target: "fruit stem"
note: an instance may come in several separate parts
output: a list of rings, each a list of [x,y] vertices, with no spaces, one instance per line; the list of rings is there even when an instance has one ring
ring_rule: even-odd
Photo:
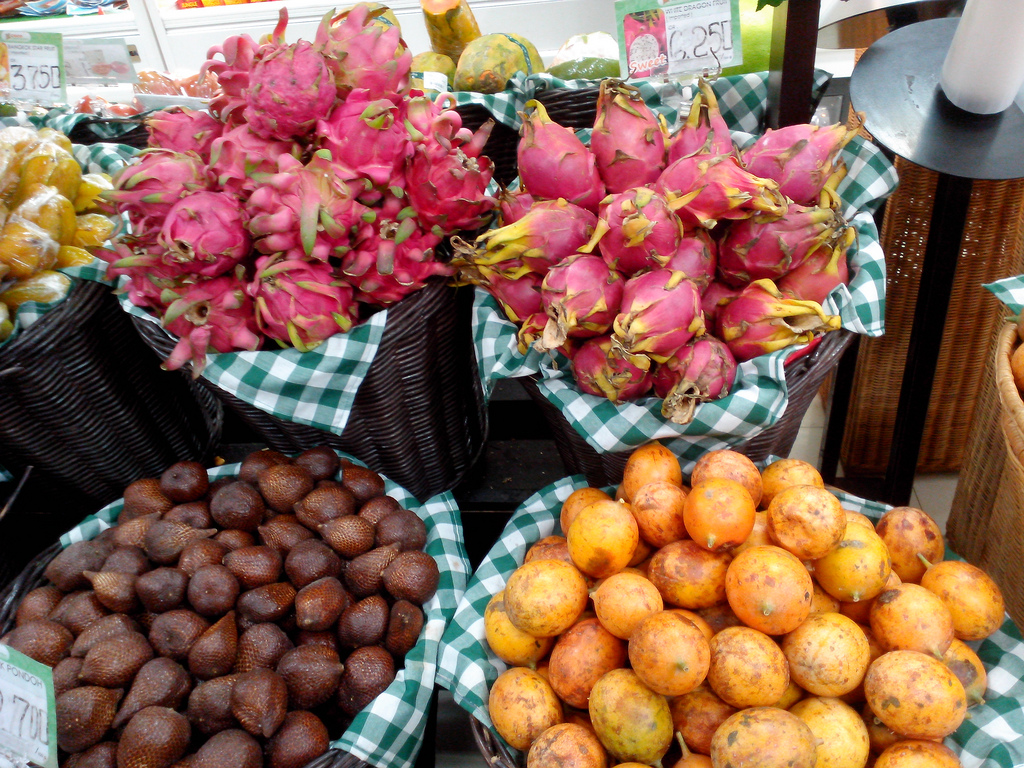
[[[931,568],[933,564],[928,560],[924,554],[919,552],[915,555],[925,564],[926,568]]]

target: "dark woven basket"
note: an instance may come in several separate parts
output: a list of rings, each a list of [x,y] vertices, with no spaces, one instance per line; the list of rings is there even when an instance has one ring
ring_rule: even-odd
[[[141,117],[112,118],[96,117],[83,119],[67,134],[69,139],[75,144],[89,145],[109,142],[127,145],[140,149],[146,148],[148,144],[149,133]],[[96,132],[92,127],[101,124],[124,126],[132,126],[127,132],[113,137],[105,137]]]
[[[490,158],[494,164],[494,179],[506,187],[517,175],[517,164],[518,132],[496,120],[495,124],[482,153]],[[476,130],[488,120],[493,118],[492,113],[484,106],[477,104],[466,104],[457,106],[456,110],[462,118],[464,127]]]
[[[786,365],[786,379],[788,387],[788,404],[782,417],[772,426],[732,448],[756,461],[762,461],[770,455],[787,457],[792,448],[804,417],[822,383],[853,339],[854,333],[844,329],[826,333],[812,350]],[[600,487],[615,485],[621,482],[626,461],[632,451],[600,453],[589,445],[562,415],[559,409],[548,401],[538,389],[536,376],[519,379],[533,400],[540,408],[553,434],[555,443],[563,461],[567,474],[583,474],[591,486]]]
[[[487,414],[471,338],[469,316],[471,295],[436,279],[390,308],[388,320],[377,354],[357,393],[347,425],[341,435],[278,418],[239,399],[206,380],[199,382],[259,435],[268,446],[290,454],[322,444],[350,453],[423,500],[457,485],[484,446],[487,428]],[[133,316],[134,325],[147,344],[163,359],[169,355],[177,340],[155,323]]]
[[[122,496],[124,487],[134,480],[163,471],[169,465],[181,459],[209,460],[220,439],[223,415],[219,402],[185,375],[165,372],[155,363],[107,285],[84,280],[77,283],[67,298],[0,350],[0,463],[16,475],[33,465],[32,481],[50,484],[55,495],[85,496],[93,505],[102,505]]]

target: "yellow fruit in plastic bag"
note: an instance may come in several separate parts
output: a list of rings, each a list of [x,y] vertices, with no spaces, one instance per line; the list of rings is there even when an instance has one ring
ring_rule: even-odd
[[[54,187],[37,183],[27,190],[27,197],[11,212],[11,216],[18,216],[37,225],[61,245],[70,245],[74,240],[78,224],[73,204]]]
[[[13,330],[13,324],[10,318],[10,312],[7,306],[4,302],[0,302],[0,341],[3,341],[8,338]]]
[[[83,266],[92,263],[94,257],[91,252],[82,247],[75,245],[62,245],[58,251],[56,266],[61,268],[73,266]]]
[[[38,133],[35,129],[24,126],[6,126],[0,130],[0,146],[9,147],[19,152],[29,145],[39,141],[39,137]]]
[[[89,173],[82,176],[78,191],[73,201],[77,213],[84,213],[96,209],[96,205],[102,192],[114,189],[109,175],[102,173]]]
[[[82,176],[81,168],[74,156],[52,143],[44,143],[27,155],[22,155],[23,160],[20,172],[21,178],[11,203],[16,205],[27,196],[29,188],[34,184],[41,183],[55,187],[59,193],[70,200],[74,200],[77,195]]]
[[[110,218],[98,213],[88,213],[77,216],[77,227],[71,244],[83,248],[100,246],[109,239],[115,228],[115,224]]]
[[[72,150],[72,143],[68,137],[61,132],[49,127],[43,127],[38,130],[38,136],[42,139],[55,144],[71,154]]]
[[[11,216],[0,232],[0,263],[8,265],[12,277],[23,280],[42,270],[48,270],[56,264],[57,255],[60,245],[45,231],[37,225],[18,217]]]
[[[0,294],[0,302],[4,303],[12,311],[16,311],[24,302],[52,303],[65,297],[70,289],[72,282],[68,276],[52,270],[44,270],[33,276],[17,283]]]

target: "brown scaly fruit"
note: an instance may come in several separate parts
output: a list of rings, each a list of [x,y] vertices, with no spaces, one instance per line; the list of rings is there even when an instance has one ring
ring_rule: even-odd
[[[288,514],[280,514],[271,518],[263,525],[258,527],[258,535],[263,543],[276,549],[285,555],[299,542],[313,538],[314,534],[311,530],[302,525],[294,515]]]
[[[295,614],[296,624],[299,629],[318,631],[326,630],[335,624],[342,613],[352,602],[352,598],[339,580],[333,577],[324,577],[302,588],[295,596]]]
[[[383,478],[377,473],[372,470],[362,467],[353,465],[343,468],[341,481],[343,486],[350,491],[358,502],[364,502],[374,497],[385,495],[385,486]]]
[[[319,528],[320,534],[330,547],[343,557],[352,559],[371,550],[374,546],[375,536],[374,526],[364,518],[357,515],[349,515],[328,521]]]
[[[209,538],[218,532],[215,528],[201,529],[196,529],[182,523],[161,520],[157,520],[150,525],[144,536],[143,548],[150,560],[161,565],[169,565],[175,562],[186,545],[193,540],[201,538]]]
[[[164,471],[160,477],[159,486],[162,493],[176,503],[191,502],[201,498],[206,494],[209,487],[209,477],[206,469],[201,463],[194,461],[180,461],[173,464]]]
[[[163,515],[162,519],[169,521],[180,522],[195,528],[200,529],[211,527],[213,522],[209,509],[209,503],[203,499],[178,504]]]
[[[381,643],[385,636],[389,620],[389,608],[386,600],[380,594],[374,594],[359,601],[345,610],[338,621],[337,628],[338,642],[345,647],[356,648]]]
[[[112,529],[114,541],[117,546],[131,546],[143,549],[145,542],[145,536],[149,528],[161,518],[158,513],[134,518],[125,523],[120,523]]]
[[[304,466],[293,464],[277,464],[269,467],[259,474],[257,486],[269,507],[279,513],[290,513],[294,505],[313,490],[315,484],[311,474]]]
[[[414,512],[404,509],[400,509],[385,517],[378,522],[375,529],[375,541],[377,546],[385,546],[391,544],[397,544],[402,551],[416,550],[423,549],[427,540],[427,533],[425,524]]]
[[[139,576],[135,583],[135,591],[146,611],[154,613],[163,613],[180,607],[184,601],[189,580],[188,575],[179,569],[167,567],[160,567]]]
[[[258,741],[251,735],[240,729],[228,729],[215,734],[198,749],[190,768],[223,768],[229,765],[233,768],[263,768],[263,751]]]
[[[124,614],[111,614],[100,619],[92,624],[77,637],[71,649],[71,656],[84,658],[92,647],[102,641],[115,636],[140,631],[140,627],[136,620]]]
[[[343,668],[337,653],[326,647],[318,645],[304,645],[287,652],[277,665],[276,672],[285,681],[288,691],[289,708],[294,709],[311,709],[328,701],[335,693],[339,684]]]
[[[343,567],[341,559],[329,546],[319,539],[311,539],[300,542],[289,551],[284,562],[284,569],[290,582],[297,588],[301,589],[319,579],[326,577],[337,577],[341,574]]]
[[[334,478],[337,474],[340,467],[340,458],[334,450],[327,446],[321,445],[306,450],[297,455],[294,460],[295,464],[305,467],[310,473],[314,481],[319,481]]]
[[[424,625],[424,616],[422,611],[417,605],[405,600],[398,600],[391,607],[388,625],[384,642],[384,648],[399,660],[415,646]]]
[[[339,484],[318,486],[294,505],[294,513],[301,523],[312,530],[318,530],[319,526],[331,520],[356,513],[356,502],[354,496],[349,491]]]
[[[78,687],[80,683],[78,678],[83,664],[83,658],[68,657],[63,659],[53,668],[52,673],[55,697],[73,688]]]
[[[185,609],[177,609],[156,616],[149,631],[149,640],[157,654],[181,661],[186,659],[193,644],[209,627],[208,621],[192,611]]]
[[[379,521],[388,515],[403,508],[398,501],[391,497],[381,494],[363,502],[359,509],[358,515],[375,527]]]
[[[229,569],[236,578],[241,588],[246,589],[251,589],[277,582],[280,578],[283,560],[280,552],[273,548],[265,545],[257,545],[249,547],[244,547],[228,552],[223,559],[223,565]]]
[[[70,755],[67,761],[63,763],[64,768],[117,768],[116,761],[117,741],[105,741],[97,744],[84,751]]]
[[[407,551],[398,555],[385,569],[382,575],[382,582],[388,593],[397,600],[406,600],[421,605],[429,600],[436,592],[439,582],[439,569],[436,562],[432,556],[422,551]]]
[[[158,657],[148,662],[140,669],[111,724],[111,728],[119,728],[130,720],[136,713],[149,706],[160,706],[176,709],[185,701],[192,688],[191,679],[185,669],[178,663],[168,658]]]
[[[246,629],[239,638],[237,655],[234,672],[243,673],[260,667],[274,669],[282,656],[294,647],[292,642],[281,628],[272,623],[261,623]]]
[[[395,677],[394,663],[390,654],[384,649],[378,646],[369,646],[356,649],[347,657],[337,696],[337,703],[346,714],[354,716],[389,686]]]
[[[284,618],[293,607],[296,591],[294,587],[288,582],[279,582],[246,591],[239,596],[237,603],[238,615],[252,623],[274,622]]]
[[[294,711],[288,713],[280,727],[267,744],[266,753],[269,768],[301,768],[327,751],[330,741],[327,729],[323,722],[313,713],[305,711]]]
[[[65,596],[50,615],[49,619],[64,626],[76,636],[82,633],[89,625],[110,613],[100,602],[92,590],[85,590],[71,593]]]
[[[161,491],[159,478],[144,478],[130,483],[125,489],[123,497],[124,504],[123,509],[118,519],[119,524],[123,524],[135,518],[152,514],[162,514],[167,511],[173,506],[174,502]]]
[[[254,532],[262,521],[265,513],[265,502],[253,485],[246,482],[236,481],[222,487],[210,499],[210,514],[217,525],[223,528]]]
[[[208,735],[234,728],[238,725],[231,708],[231,692],[240,675],[232,674],[199,683],[192,691],[188,699],[187,716],[193,727],[201,733]]]
[[[226,675],[232,671],[237,654],[238,632],[234,611],[229,611],[201,635],[191,647],[188,654],[189,671],[198,679],[205,680]]]
[[[52,559],[43,572],[43,576],[55,586],[66,593],[89,588],[89,582],[84,575],[84,571],[100,571],[105,559],[113,550],[113,543],[101,543],[93,541],[81,541],[70,545]]]
[[[306,645],[315,645],[330,649],[338,654],[338,645],[336,633],[330,630],[325,631],[315,632],[304,630],[299,630],[294,637],[295,646],[300,647]]]
[[[0,639],[0,643],[7,645],[37,661],[51,667],[69,655],[74,639],[72,633],[65,627],[55,622],[43,619],[27,622],[17,627]]]
[[[276,464],[288,464],[292,462],[291,458],[282,453],[270,449],[253,452],[247,455],[240,465],[238,479],[251,484],[256,483],[260,474],[266,469]]]
[[[345,571],[345,584],[356,597],[365,597],[379,591],[382,587],[382,575],[384,570],[394,560],[398,553],[397,544],[376,548],[351,560]]]
[[[220,541],[213,539],[198,539],[188,544],[182,551],[176,567],[191,577],[203,566],[208,565],[220,564],[231,550]]]
[[[46,619],[59,603],[65,594],[53,585],[45,585],[34,589],[27,593],[18,606],[15,613],[15,626],[20,626],[30,621]]]
[[[66,692],[56,699],[55,706],[57,725],[57,740],[59,748],[70,753],[80,752],[100,742],[110,727],[119,700],[124,692],[96,686],[82,686]]]
[[[268,738],[279,728],[284,719],[288,704],[288,690],[284,680],[275,672],[268,669],[259,668],[240,674],[232,689],[231,696],[231,709],[232,713],[243,729],[253,735]]]
[[[136,632],[116,636],[102,641],[93,646],[85,656],[79,678],[85,684],[99,685],[110,688],[120,688],[128,686],[142,666],[153,658],[153,650],[146,638],[141,634]]]
[[[117,546],[105,560],[101,569],[102,573],[114,572],[131,574],[137,576],[151,569],[152,565],[141,548],[134,546]]]
[[[221,542],[231,550],[252,546],[257,544],[255,536],[251,532],[235,529],[228,529],[221,531],[215,535],[215,540]]]
[[[188,719],[170,708],[153,706],[139,711],[127,724],[118,743],[117,760],[118,768],[168,768],[185,755],[191,736],[191,729]]]
[[[239,582],[232,572],[224,565],[211,564],[201,567],[192,575],[187,588],[187,599],[197,613],[206,617],[213,617],[225,615],[236,603],[240,590]]]

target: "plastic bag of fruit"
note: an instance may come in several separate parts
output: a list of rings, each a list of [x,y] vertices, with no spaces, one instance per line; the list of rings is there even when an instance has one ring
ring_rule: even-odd
[[[825,749],[851,748],[851,766],[902,741],[897,750],[914,749],[921,739],[944,740],[945,748],[925,746],[964,766],[1011,767],[1024,760],[1024,646],[1019,629],[1002,611],[1001,596],[986,598],[991,580],[945,547],[939,527],[921,509],[895,508],[824,488],[813,466],[795,459],[769,460],[761,470],[731,450],[706,454],[693,477],[684,479],[673,455],[655,442],[644,446],[618,488],[591,489],[580,476],[566,477],[535,493],[518,508],[472,578],[441,644],[439,680],[476,722],[484,757],[499,765],[514,765],[516,748],[541,765],[558,751],[566,761],[580,743],[620,761],[674,764],[680,753],[675,731],[690,752],[724,762],[764,720],[793,728],[794,739],[778,738],[772,757],[812,766]],[[911,700],[918,694],[902,686],[894,661],[919,662],[956,691],[941,726],[911,722],[910,708],[892,706],[899,694]],[[930,619],[944,613],[942,662],[923,650],[908,650],[928,632],[905,637],[894,632],[896,607],[920,598]],[[834,632],[836,644],[844,626],[858,638],[846,655],[804,664],[800,643],[816,631]],[[828,497],[834,532],[806,537],[814,495]],[[625,559],[587,558],[600,549],[597,517],[609,531],[624,512],[633,532],[609,538],[611,553]],[[801,560],[810,539],[819,544],[827,537],[832,545],[809,572]],[[887,598],[852,601],[848,589],[859,580],[875,579],[870,592]],[[941,577],[969,575],[972,585],[942,596]],[[885,567],[869,574],[850,565],[869,551]],[[757,648],[781,663],[776,677],[769,662],[752,674]],[[729,504],[730,514],[719,514],[713,502],[746,493],[745,505]],[[632,708],[645,712],[642,729],[614,715]],[[961,618],[977,608],[985,627],[974,633]],[[719,725],[749,716],[727,740]],[[501,705],[516,690],[533,706]],[[660,647],[682,652],[670,664],[659,661]],[[790,589],[781,573],[811,584]],[[835,714],[832,726],[822,726],[824,712]],[[628,689],[636,695],[615,699],[615,692]],[[916,555],[923,548],[931,565],[927,567]],[[766,757],[757,765],[783,765]]]

